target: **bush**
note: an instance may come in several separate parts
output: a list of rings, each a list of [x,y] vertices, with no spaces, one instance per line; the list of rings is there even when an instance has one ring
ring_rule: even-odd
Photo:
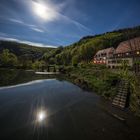
[[[108,75],[105,81],[107,83],[111,86],[116,86],[121,79],[120,79],[118,75],[111,74],[109,75]]]

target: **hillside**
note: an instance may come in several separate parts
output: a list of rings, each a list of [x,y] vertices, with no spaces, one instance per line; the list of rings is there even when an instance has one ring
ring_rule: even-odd
[[[13,53],[18,57],[27,57],[31,59],[36,59],[42,57],[44,53],[49,53],[53,50],[55,49],[53,48],[37,47],[25,44],[15,42],[9,41],[2,41],[1,39],[0,44],[0,54],[4,49],[8,49],[8,50]]]
[[[57,64],[62,64],[67,65],[72,64],[76,64],[83,61],[87,62],[91,61],[95,53],[100,49],[109,48],[107,47],[112,47],[116,48],[119,44],[120,42],[131,39],[132,38],[140,36],[140,26],[138,26],[133,28],[121,29],[116,31],[108,32],[103,34],[92,36],[88,36],[83,38],[77,42],[69,46],[67,46],[58,54],[54,57],[54,55],[51,56],[56,60]]]
[[[116,31],[108,32],[103,34],[91,36],[87,36],[82,38],[82,39],[75,43],[68,46],[62,47],[58,47],[57,49],[51,48],[45,48],[32,46],[15,42],[7,41],[0,41],[0,53],[1,53],[3,49],[7,49],[11,52],[15,54],[18,58],[24,60],[24,59],[31,60],[33,61],[38,59],[41,60],[46,60],[44,61],[50,64],[65,65],[72,65],[70,64],[76,65],[81,62],[90,62],[93,58],[93,57],[98,50],[110,47],[114,47],[115,48],[123,41],[128,40],[132,38],[140,36],[140,26],[138,26],[133,28],[121,29]]]

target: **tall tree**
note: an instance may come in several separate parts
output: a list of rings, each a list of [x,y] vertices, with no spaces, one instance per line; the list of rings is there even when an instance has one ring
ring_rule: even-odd
[[[6,50],[3,50],[2,54],[0,56],[0,61],[2,66],[5,67],[13,67],[17,65],[18,61],[17,56],[15,54],[11,53],[10,53],[8,49],[4,49]]]

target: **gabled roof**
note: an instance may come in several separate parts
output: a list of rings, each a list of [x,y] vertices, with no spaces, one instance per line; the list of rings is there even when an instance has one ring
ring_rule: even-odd
[[[140,50],[140,37],[135,38],[130,40],[125,41],[121,43],[120,44],[117,48],[115,52],[117,54],[121,53],[125,53],[133,51]]]

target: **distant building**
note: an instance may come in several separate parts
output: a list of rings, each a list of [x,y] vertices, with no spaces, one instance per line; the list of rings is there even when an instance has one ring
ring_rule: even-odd
[[[113,68],[120,67],[122,65],[122,61],[125,61],[126,62],[128,66],[132,67],[133,65],[133,60],[134,62],[133,58],[137,58],[135,59],[140,60],[140,37],[139,37],[129,40],[123,42],[119,44],[119,45],[114,52],[114,54],[112,58],[109,58],[107,67]]]
[[[112,46],[111,48],[103,49],[104,50],[99,50],[94,57],[94,63],[97,64],[107,64],[108,62],[108,58],[113,57],[113,55],[115,50]]]
[[[140,37],[139,37],[129,40],[123,42],[119,44],[119,45],[116,49],[112,48],[110,48],[98,51],[94,57],[94,63],[97,64],[106,64],[106,66],[110,68],[114,68],[121,67],[123,61],[125,61],[126,62],[128,66],[132,67],[134,62],[133,62],[135,57],[135,60],[140,60]]]

